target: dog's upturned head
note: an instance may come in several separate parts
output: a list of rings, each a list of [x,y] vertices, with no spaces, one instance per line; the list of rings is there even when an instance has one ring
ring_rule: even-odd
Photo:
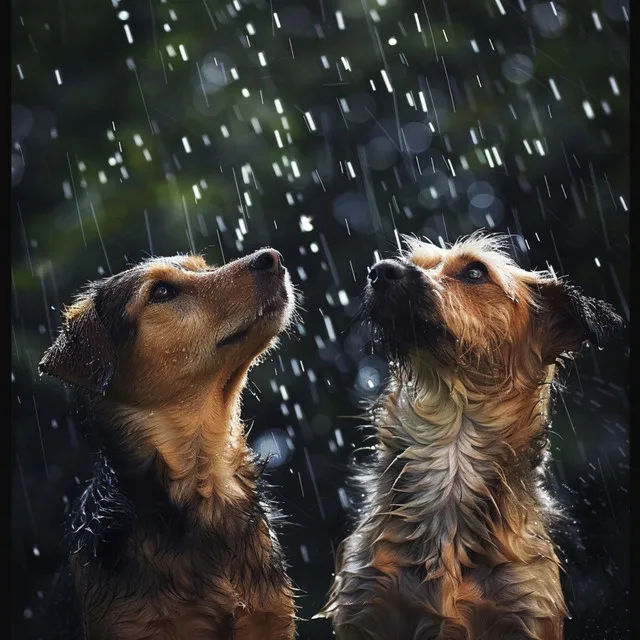
[[[157,408],[189,396],[196,386],[207,385],[222,389],[239,387],[252,363],[273,344],[276,337],[289,323],[294,305],[291,281],[278,252],[272,249],[265,249],[217,268],[209,267],[202,257],[189,255],[150,259],[119,274],[89,284],[65,312],[63,327],[57,339],[44,355],[39,366],[40,373],[55,376],[75,387],[97,394],[104,394],[131,406]]]
[[[560,358],[579,351],[586,340],[601,347],[611,333],[624,324],[608,303],[588,297],[547,271],[527,271],[518,267],[505,251],[506,238],[476,233],[446,249],[411,238],[406,238],[407,250],[399,259],[381,260],[371,269],[365,297],[365,304],[378,342],[415,373],[425,366],[448,367],[467,374],[495,378],[511,378],[517,370],[536,364],[532,369],[540,371]]]

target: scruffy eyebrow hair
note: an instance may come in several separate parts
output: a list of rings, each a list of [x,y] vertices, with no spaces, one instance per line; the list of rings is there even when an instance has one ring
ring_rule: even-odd
[[[427,269],[435,268],[445,260],[456,260],[461,259],[476,260],[484,265],[494,280],[512,300],[521,300],[536,307],[536,299],[532,292],[519,285],[525,284],[534,286],[557,280],[555,274],[547,270],[537,271],[528,271],[519,267],[509,252],[511,246],[507,237],[477,231],[469,236],[461,238],[444,249],[426,239],[421,239],[415,236],[402,236],[406,248],[402,250],[403,259],[423,261],[430,264]]]
[[[453,243],[448,243],[444,248],[431,242],[427,239],[420,239],[415,236],[403,235],[402,239],[407,247],[402,254],[410,254],[416,252],[423,252],[432,256],[444,257],[447,253],[451,258],[457,258],[465,254],[474,255],[481,254],[489,257],[498,258],[511,264],[516,264],[509,252],[510,245],[505,237],[493,234],[484,234],[479,231],[460,239]]]

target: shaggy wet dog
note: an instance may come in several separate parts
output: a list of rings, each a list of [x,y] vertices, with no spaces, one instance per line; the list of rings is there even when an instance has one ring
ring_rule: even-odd
[[[355,530],[341,545],[331,597],[322,615],[331,618],[338,640],[492,640],[501,639],[560,640],[566,611],[559,576],[559,562],[546,526],[553,510],[541,484],[547,449],[551,392],[557,365],[588,341],[598,346],[622,323],[609,304],[588,297],[550,273],[521,270],[506,254],[504,238],[476,234],[446,249],[411,239],[401,259],[379,261],[369,272],[365,306],[379,343],[389,352],[392,372],[388,386],[371,411],[376,443],[373,465],[359,471],[365,501]]]
[[[64,315],[63,330],[40,362],[40,372],[58,377],[78,390],[88,412],[88,429],[101,445],[95,476],[74,507],[71,520],[70,576],[80,613],[79,636],[89,640],[216,640],[283,640],[295,637],[294,594],[272,526],[273,510],[262,494],[260,476],[263,465],[248,448],[240,417],[240,401],[249,368],[274,342],[290,321],[294,307],[292,285],[277,250],[266,249],[218,268],[210,268],[199,255],[150,259],[119,274],[88,285]],[[70,628],[64,638],[77,637]]]

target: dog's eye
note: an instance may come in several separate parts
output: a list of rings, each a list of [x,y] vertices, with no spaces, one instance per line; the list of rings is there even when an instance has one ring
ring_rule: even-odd
[[[473,262],[467,267],[463,273],[463,276],[465,280],[476,282],[483,280],[487,275],[487,270],[484,264],[480,262]]]
[[[165,282],[158,282],[152,288],[150,296],[150,302],[164,302],[174,298],[180,293],[177,288]]]

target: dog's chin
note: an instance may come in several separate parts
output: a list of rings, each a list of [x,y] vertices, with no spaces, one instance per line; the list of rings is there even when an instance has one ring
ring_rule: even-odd
[[[223,336],[216,344],[217,349],[228,349],[254,343],[256,344],[256,355],[266,347],[258,348],[258,344],[269,343],[282,331],[287,327],[291,320],[293,305],[287,291],[284,295],[280,293],[267,300],[256,308],[255,313],[247,319],[243,319],[239,324],[238,328]]]
[[[441,354],[443,361],[448,360],[447,355],[453,340],[444,328],[435,324],[422,322],[418,323],[414,322],[409,326],[403,326],[396,322],[390,326],[390,324],[377,322],[371,320],[372,341],[376,347],[386,353],[391,359],[405,361],[419,353],[428,353],[435,357]]]
[[[226,373],[223,386],[224,395],[228,398],[233,394],[238,392],[247,373],[252,366],[258,362],[261,356],[276,344],[278,335],[287,327],[291,320],[293,304],[288,298],[279,297],[259,307],[254,316],[241,324],[240,328],[221,339],[217,344],[217,350],[224,364],[222,368]]]
[[[401,365],[406,369],[418,354],[428,355],[447,363],[454,340],[444,325],[435,318],[427,311],[412,303],[409,299],[401,300],[387,300],[385,296],[369,295],[365,297],[364,316],[369,321],[373,344],[388,357],[390,361]]]

